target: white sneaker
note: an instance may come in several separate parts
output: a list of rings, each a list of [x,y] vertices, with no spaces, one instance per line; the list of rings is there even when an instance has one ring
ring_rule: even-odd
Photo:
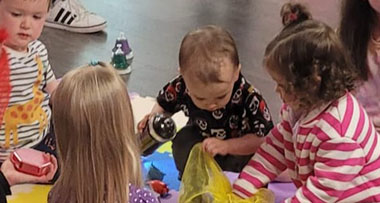
[[[100,16],[85,9],[81,3],[76,0],[57,0],[57,2],[53,5],[47,18],[45,24],[48,28],[49,27],[80,33],[91,33],[100,31],[106,29],[106,21]]]

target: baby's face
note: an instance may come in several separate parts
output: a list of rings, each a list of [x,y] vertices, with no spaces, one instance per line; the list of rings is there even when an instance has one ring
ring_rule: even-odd
[[[5,28],[8,33],[8,37],[4,43],[8,47],[18,51],[24,52],[27,51],[28,44],[32,41],[37,39],[40,35],[42,31],[43,27],[47,15],[49,0],[0,0],[0,28]]]
[[[225,60],[225,64],[221,67],[220,82],[212,82],[205,84],[199,80],[195,75],[189,72],[182,74],[187,88],[188,93],[191,98],[193,102],[198,108],[209,111],[214,111],[222,108],[226,106],[230,99],[233,89],[234,84],[239,77],[240,69],[233,66],[229,60]]]
[[[284,103],[290,106],[293,110],[298,109],[299,105],[295,94],[292,92],[290,92],[286,89],[289,88],[289,84],[285,77],[277,72],[272,70],[271,68],[267,68],[267,70],[272,79],[276,82],[276,85],[275,90],[279,95],[281,99],[283,102]]]

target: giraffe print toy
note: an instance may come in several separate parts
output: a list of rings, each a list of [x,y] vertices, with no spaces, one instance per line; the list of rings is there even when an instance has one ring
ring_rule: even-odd
[[[13,143],[15,146],[18,142],[18,124],[30,124],[37,121],[39,122],[39,133],[41,134],[45,128],[47,124],[47,116],[41,105],[43,101],[44,97],[43,92],[39,88],[43,78],[43,68],[44,66],[40,58],[36,56],[35,60],[37,63],[38,70],[38,74],[37,79],[33,85],[33,93],[34,97],[30,100],[23,104],[17,104],[13,106],[7,108],[4,114],[5,132],[5,141],[4,148],[10,148],[10,141],[11,133],[13,136]]]

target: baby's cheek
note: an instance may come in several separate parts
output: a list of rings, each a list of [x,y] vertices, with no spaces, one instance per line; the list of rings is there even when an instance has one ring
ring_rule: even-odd
[[[196,107],[203,109],[204,108],[204,104],[202,102],[194,100],[192,100]]]
[[[227,105],[230,99],[230,97],[228,97],[222,101],[218,106],[219,106],[223,107]]]

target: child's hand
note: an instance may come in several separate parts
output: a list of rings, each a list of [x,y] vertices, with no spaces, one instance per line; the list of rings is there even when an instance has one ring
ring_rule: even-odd
[[[142,133],[143,130],[146,126],[148,121],[152,114],[150,113],[146,115],[145,115],[142,120],[138,122],[137,127],[138,132],[141,133]]]
[[[228,154],[229,152],[229,147],[228,142],[224,141],[226,140],[221,140],[217,138],[211,137],[213,138],[207,138],[203,141],[202,146],[203,150],[209,153],[213,156],[218,155],[216,154],[223,155],[223,156]]]
[[[54,176],[57,170],[57,166],[58,166],[56,158],[52,155],[48,154],[43,154],[49,159],[50,159],[51,164],[49,168],[48,173],[39,177],[23,173],[16,170],[12,162],[11,162],[9,157],[5,160],[1,166],[1,171],[2,171],[10,186],[23,183],[46,183],[53,179]]]
[[[157,113],[165,113],[165,110],[156,102],[152,109],[150,113],[144,116],[142,120],[137,124],[137,129],[139,133],[142,133],[143,130],[146,126],[149,119]]]
[[[292,182],[291,178],[290,178],[288,170],[283,171],[280,175],[278,175],[275,180],[275,181],[282,182]]]

